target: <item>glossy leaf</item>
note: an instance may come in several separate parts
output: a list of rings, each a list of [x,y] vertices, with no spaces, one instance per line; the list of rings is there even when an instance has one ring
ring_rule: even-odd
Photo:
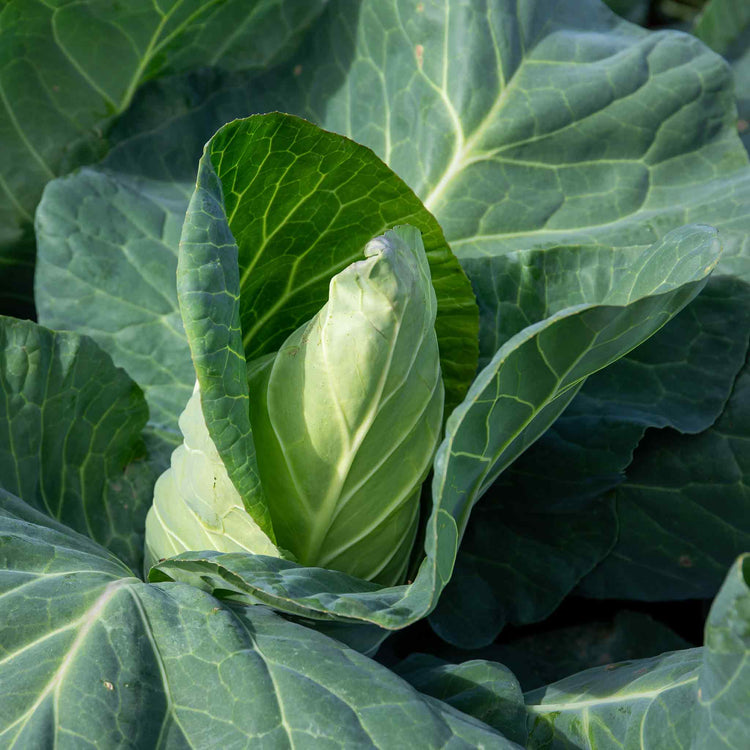
[[[311,318],[325,304],[330,277],[361,256],[366,242],[395,224],[410,223],[422,232],[438,301],[436,325],[439,345],[447,330],[449,346],[443,349],[441,365],[450,399],[460,398],[474,373],[476,310],[469,285],[445,244],[439,226],[405,184],[365,148],[292,116],[272,114],[229,123],[210,140],[200,164],[196,190],[191,200],[182,233],[178,271],[178,292],[183,320],[201,388],[202,402],[209,432],[247,508],[264,531],[271,534],[264,501],[259,498],[250,425],[245,361],[276,349],[294,329]],[[457,331],[463,335],[467,344],[457,348],[452,345]]]
[[[618,18],[600,2],[559,3],[554,0],[535,0],[520,7],[510,0],[473,1],[431,0],[414,4],[375,0],[356,5],[340,0],[327,8],[314,35],[294,54],[298,75],[287,78],[275,71],[257,85],[262,106],[296,112],[374,149],[415,191],[442,225],[450,245],[468,270],[468,260],[531,248],[556,248],[586,244],[618,248],[650,245],[671,229],[689,222],[722,225],[727,271],[746,254],[747,157],[737,138],[731,77],[723,61],[692,37],[669,32],[649,33]]]
[[[367,243],[363,259],[353,263],[331,279],[328,303],[309,321],[285,339],[274,359],[249,377],[251,421],[257,448],[258,467],[279,544],[292,552],[300,563],[339,570],[387,585],[403,582],[416,534],[420,508],[420,491],[441,436],[444,399],[435,322],[437,304],[420,232],[412,226],[400,226]]]

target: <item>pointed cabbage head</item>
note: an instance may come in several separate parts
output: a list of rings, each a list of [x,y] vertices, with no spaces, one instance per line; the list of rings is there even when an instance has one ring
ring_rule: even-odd
[[[368,243],[364,259],[350,265],[331,280],[328,301],[318,314],[288,337],[275,357],[250,370],[250,411],[260,476],[278,543],[305,565],[332,568],[387,585],[403,581],[417,529],[420,491],[440,437],[444,397],[435,327],[436,299],[420,234],[414,227],[401,226]]]

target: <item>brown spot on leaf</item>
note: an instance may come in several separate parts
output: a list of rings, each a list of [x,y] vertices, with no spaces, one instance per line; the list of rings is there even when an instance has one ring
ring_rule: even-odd
[[[303,66],[300,64],[298,64],[294,66],[293,71],[294,76],[300,76],[303,70]]]
[[[417,64],[421,71],[423,65],[424,51],[424,46],[421,44],[417,44],[415,48],[415,53]]]
[[[104,687],[109,691],[114,691],[114,685],[110,681],[104,680],[103,683]]]
[[[689,568],[693,567],[693,562],[690,556],[686,555],[681,555],[678,560],[679,565],[685,568]]]

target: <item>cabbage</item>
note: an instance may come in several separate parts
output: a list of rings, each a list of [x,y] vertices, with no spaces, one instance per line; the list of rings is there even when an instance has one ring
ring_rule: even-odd
[[[147,567],[156,560],[190,550],[244,551],[258,554],[293,557],[303,565],[331,568],[386,585],[403,581],[418,527],[421,486],[429,470],[441,433],[444,397],[435,324],[436,298],[420,233],[413,227],[403,225],[368,243],[362,260],[353,263],[331,279],[328,302],[311,320],[290,335],[275,354],[249,364],[250,414],[259,476],[272,521],[278,548],[246,511],[206,427],[197,386],[179,422],[185,443],[174,451],[170,468],[158,480],[146,527]]]
[[[367,580],[388,584],[402,581],[418,524],[420,490],[441,434],[444,394],[435,329],[436,300],[419,230],[403,226],[369,242],[364,260],[355,262],[331,280],[328,302],[313,319],[290,335],[274,358],[260,365],[250,377],[250,410],[259,471],[278,543],[307,565],[337,569]]]

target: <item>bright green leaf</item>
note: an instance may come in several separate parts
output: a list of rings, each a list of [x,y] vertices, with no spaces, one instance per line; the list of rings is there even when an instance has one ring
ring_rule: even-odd
[[[264,501],[259,498],[250,423],[245,361],[277,349],[289,334],[312,317],[326,302],[330,277],[362,256],[365,244],[395,224],[410,223],[422,232],[438,303],[436,326],[439,345],[444,334],[449,344],[442,350],[441,365],[449,399],[459,400],[475,370],[476,310],[469,284],[446,246],[439,226],[408,187],[366,148],[291,116],[273,114],[236,121],[222,128],[207,144],[184,225],[178,267],[178,293],[184,323],[198,377],[208,429],[234,483],[257,523],[269,536],[271,527]],[[464,346],[453,346],[457,330],[464,336]]]

